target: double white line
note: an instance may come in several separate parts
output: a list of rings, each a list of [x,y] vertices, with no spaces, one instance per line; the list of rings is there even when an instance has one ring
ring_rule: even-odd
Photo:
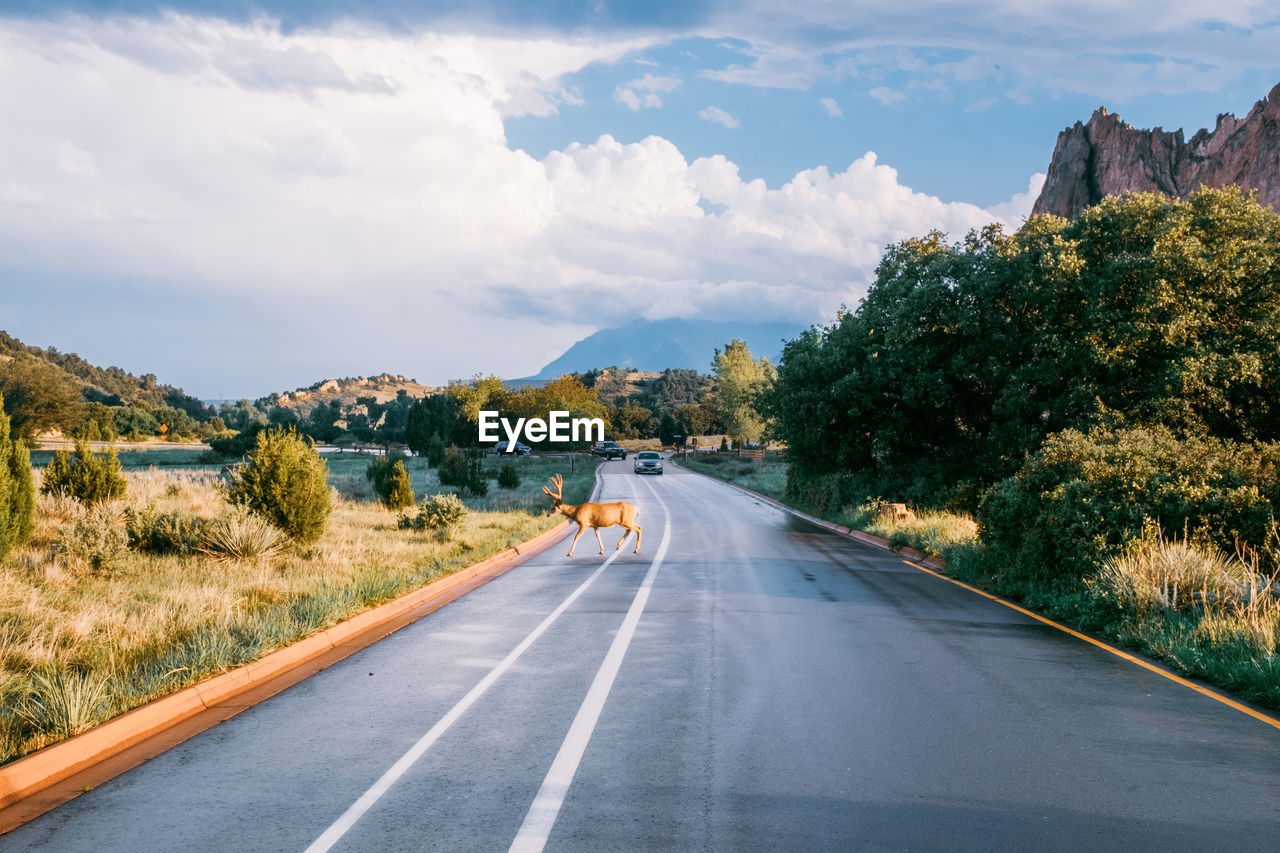
[[[660,497],[647,482],[646,486],[662,508],[664,516],[663,535],[657,551],[616,636],[510,849],[522,853],[541,851],[553,826],[619,670],[668,547],[670,538],[670,513]],[[304,853],[326,853],[516,661],[581,595],[622,552],[616,551],[516,646],[513,650],[426,733],[310,846]],[[635,492],[634,484],[628,480],[633,496]]]

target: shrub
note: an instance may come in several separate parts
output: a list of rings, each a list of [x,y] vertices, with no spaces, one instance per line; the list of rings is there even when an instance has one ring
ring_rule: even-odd
[[[416,522],[415,529],[432,529],[438,538],[447,540],[466,519],[467,509],[457,495],[451,494],[435,495],[423,501]]]
[[[509,489],[519,488],[521,481],[518,470],[514,463],[507,462],[500,467],[497,478],[497,483],[499,487]]]
[[[244,430],[238,433],[231,433],[213,438],[208,442],[212,451],[225,458],[240,458],[246,455],[256,447],[257,436],[266,429],[265,425],[255,421],[250,423]]]
[[[249,454],[248,464],[235,477],[228,494],[232,502],[242,504],[270,521],[295,540],[305,544],[316,541],[322,535],[331,509],[327,478],[327,466],[309,441],[298,436],[295,429],[291,427],[287,430],[269,430],[258,433],[256,448]]]
[[[180,510],[159,513],[150,505],[140,511],[131,507],[125,509],[125,528],[130,546],[137,550],[158,554],[190,554],[200,546],[204,533],[205,521],[189,512]]]
[[[1095,596],[1120,608],[1140,615],[1155,607],[1184,611],[1240,601],[1257,581],[1252,571],[1240,562],[1229,558],[1217,547],[1183,539],[1166,539],[1153,527],[1145,536],[1132,542],[1119,554],[1105,560],[1090,589]]]
[[[200,541],[196,548],[200,552],[217,559],[240,560],[268,559],[282,553],[288,545],[288,539],[283,532],[264,518],[249,511],[244,506],[232,506],[228,512],[204,524]]]
[[[3,408],[3,398],[0,396],[0,561],[4,560],[13,548],[29,540],[34,529],[35,493],[29,455],[23,443],[10,439],[10,421]]]
[[[109,504],[97,504],[89,507],[73,525],[61,528],[53,544],[54,554],[85,566],[95,574],[107,574],[117,566],[121,558],[127,553],[129,541],[117,507]]]
[[[433,434],[428,442],[426,450],[426,460],[429,467],[433,469],[439,467],[444,460],[446,455],[446,446],[443,438],[438,434]]]
[[[470,454],[451,446],[446,452],[444,460],[440,463],[438,476],[441,484],[459,487],[467,493],[478,497],[486,495],[488,490],[488,483],[483,471],[480,459],[477,454]]]
[[[391,451],[385,455],[374,459],[366,471],[366,478],[373,483],[375,492],[386,507],[393,510],[405,508],[414,504],[414,496],[404,462],[406,457],[400,451]]]
[[[1280,445],[1235,443],[1205,437],[1178,439],[1166,429],[1154,428],[1096,429],[1086,434],[1071,429],[1051,436],[1040,451],[1030,456],[1016,475],[996,483],[984,493],[977,513],[983,541],[992,549],[992,557],[1014,574],[1045,579],[1083,580],[1154,524],[1167,538],[1188,532],[1228,552],[1239,543],[1264,543],[1280,497]]]
[[[62,450],[56,451],[44,474],[42,492],[49,494],[65,494],[85,504],[95,504],[118,499],[124,495],[128,484],[113,446],[106,454],[95,454],[83,440],[77,438],[74,455]]]

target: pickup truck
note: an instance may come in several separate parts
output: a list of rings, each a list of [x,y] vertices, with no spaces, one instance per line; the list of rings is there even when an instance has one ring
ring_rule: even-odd
[[[625,448],[613,441],[603,441],[601,442],[596,442],[591,451],[593,455],[605,458],[606,460],[619,459],[626,460],[628,452]]]

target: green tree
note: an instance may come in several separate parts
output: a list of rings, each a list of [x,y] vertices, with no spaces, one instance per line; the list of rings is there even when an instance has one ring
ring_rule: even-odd
[[[728,343],[723,351],[716,349],[712,364],[713,371],[717,384],[714,397],[716,409],[724,423],[727,432],[737,446],[745,442],[757,442],[764,436],[767,426],[766,418],[758,404],[759,397],[770,389],[777,373],[767,358],[753,359],[745,340],[735,339]]]
[[[23,442],[11,440],[9,418],[5,411],[4,400],[0,395],[0,563],[4,560],[13,548],[29,540],[34,530],[35,493],[29,455]]]
[[[327,465],[310,442],[298,435],[294,427],[286,430],[270,429],[258,433],[255,449],[250,452],[247,464],[235,479],[228,492],[231,500],[266,518],[295,540],[304,544],[318,540],[323,533],[331,508],[327,477]]]
[[[45,470],[41,489],[43,493],[67,495],[85,504],[92,505],[112,501],[125,495],[127,484],[119,459],[113,446],[104,454],[94,453],[84,439],[76,439],[74,455],[62,450],[56,451],[50,463]]]
[[[389,453],[375,458],[366,471],[366,477],[373,483],[374,489],[382,503],[391,510],[400,509],[413,505],[415,501],[405,463],[405,455],[394,450]]]
[[[69,374],[47,362],[30,356],[18,356],[0,363],[0,394],[5,400],[10,422],[11,436],[26,443],[42,432],[57,429],[67,434],[73,433],[82,421],[83,397],[78,384]]]

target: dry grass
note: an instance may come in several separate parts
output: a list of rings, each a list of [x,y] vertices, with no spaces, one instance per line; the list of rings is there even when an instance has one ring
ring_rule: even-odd
[[[325,535],[311,547],[260,548],[258,556],[241,559],[223,553],[218,560],[198,553],[160,556],[131,551],[101,564],[67,546],[67,531],[88,524],[97,533],[123,529],[123,506],[188,512],[209,520],[230,517],[216,470],[125,471],[129,486],[124,502],[93,515],[71,500],[40,496],[34,539],[13,552],[0,570],[0,762],[7,761],[157,697],[243,663],[528,538],[554,525],[538,492],[553,461],[530,465],[519,490],[491,490],[491,503],[522,508],[497,511],[470,501],[468,518],[448,541],[397,528],[396,515],[363,496],[365,458],[338,463],[331,485],[338,489]],[[565,480],[577,500],[589,491],[595,463],[577,460],[577,476]],[[418,495],[440,487],[418,459],[410,471]]]
[[[944,555],[949,548],[976,543],[978,539],[977,525],[970,516],[937,511],[918,512],[912,520],[896,521],[883,514],[876,515],[876,506],[870,505],[845,513],[852,520],[871,518],[869,522],[862,524],[849,524],[886,539],[893,548],[909,547],[931,556]]]

